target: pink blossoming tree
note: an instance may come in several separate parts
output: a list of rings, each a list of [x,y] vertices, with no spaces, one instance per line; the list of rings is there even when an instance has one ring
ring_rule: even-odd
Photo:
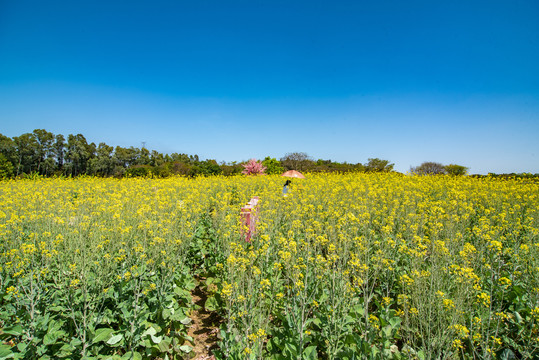
[[[262,165],[262,163],[261,162],[256,160],[257,159],[250,159],[247,163],[242,165],[245,169],[242,172],[242,174],[251,175],[262,175],[266,169],[266,167]]]

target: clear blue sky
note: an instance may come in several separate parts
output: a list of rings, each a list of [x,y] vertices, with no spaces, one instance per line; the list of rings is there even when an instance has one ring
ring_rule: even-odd
[[[286,152],[302,151],[317,159],[365,163],[372,156],[394,161],[397,170],[404,172],[426,160],[469,166],[472,173],[503,172],[539,172],[539,2],[535,0],[443,1],[318,1],[268,0],[112,1],[0,0],[0,133],[13,137],[40,127],[57,134],[82,133],[90,143],[140,147],[144,141],[147,148],[169,153],[178,152],[224,161],[283,156]]]

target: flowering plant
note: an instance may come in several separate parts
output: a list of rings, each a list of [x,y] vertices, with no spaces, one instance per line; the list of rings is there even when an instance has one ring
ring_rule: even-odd
[[[267,167],[263,166],[262,162],[258,161],[255,159],[250,159],[247,163],[242,165],[245,169],[242,172],[242,174],[249,175],[255,175],[264,174],[266,168]]]

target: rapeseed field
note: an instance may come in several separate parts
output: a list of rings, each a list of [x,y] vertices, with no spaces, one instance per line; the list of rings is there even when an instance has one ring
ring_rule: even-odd
[[[199,285],[208,295],[205,308],[219,315],[219,343],[214,356],[225,359],[531,359],[539,357],[539,183],[531,180],[359,173],[355,174],[308,174],[306,179],[294,180],[285,198],[282,193],[283,178],[278,176],[129,179],[96,178],[13,180],[0,182],[0,358],[39,359],[189,359],[194,339],[187,335],[194,309],[191,292]],[[246,242],[239,209],[253,196],[260,196],[257,229],[251,242]]]

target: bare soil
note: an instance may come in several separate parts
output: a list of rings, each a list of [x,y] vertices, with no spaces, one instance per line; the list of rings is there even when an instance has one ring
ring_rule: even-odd
[[[212,350],[218,349],[217,341],[218,343],[219,324],[223,321],[216,312],[210,312],[206,310],[204,306],[209,294],[205,291],[203,282],[205,281],[205,278],[197,278],[198,284],[196,288],[192,292],[192,302],[199,307],[198,310],[193,310],[190,315],[192,322],[187,334],[193,338],[193,349],[189,357],[194,360],[215,360]]]

